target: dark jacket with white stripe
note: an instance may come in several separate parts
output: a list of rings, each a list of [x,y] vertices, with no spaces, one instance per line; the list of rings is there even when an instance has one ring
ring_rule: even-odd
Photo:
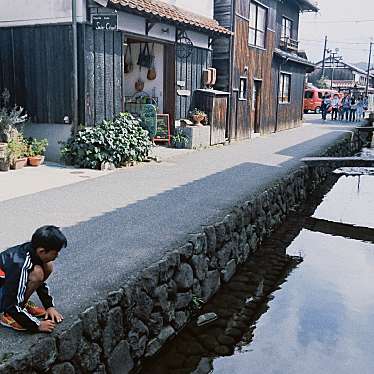
[[[33,269],[35,265],[43,266],[43,264],[36,254],[30,242],[7,249],[0,253],[0,268],[5,272],[5,278],[0,280],[0,313],[7,313],[26,329],[32,331],[37,331],[40,324],[39,320],[31,315],[24,309],[25,301],[25,293],[29,274]],[[53,306],[53,299],[49,294],[49,290],[45,282],[36,291],[45,309]]]

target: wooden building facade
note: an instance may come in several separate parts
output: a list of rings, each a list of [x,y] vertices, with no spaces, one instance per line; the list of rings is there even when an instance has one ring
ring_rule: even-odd
[[[307,0],[298,1],[294,0],[216,0],[214,12],[215,19],[234,33],[231,39],[216,39],[214,43],[213,65],[217,70],[217,89],[230,91],[231,95],[230,108],[230,119],[227,127],[228,139],[245,139],[256,135],[269,133],[297,126],[301,122],[303,113],[303,102],[305,77],[306,73],[313,70],[313,66],[298,49],[298,41],[299,13],[303,11],[318,11],[316,7]]]
[[[117,0],[78,0],[80,11],[78,15],[78,114],[79,124],[92,125],[128,109],[131,98],[140,93],[133,86],[139,78],[144,84],[143,93],[155,100],[159,113],[169,114],[171,126],[180,118],[186,118],[192,105],[194,91],[203,88],[202,79],[203,70],[212,66],[211,40],[215,37],[229,37],[231,32],[222,27],[213,18],[213,0],[202,0],[206,14],[197,14],[175,6],[175,1]],[[62,22],[57,18],[47,22],[32,22],[32,15],[21,23],[0,20],[0,91],[7,87],[12,95],[12,101],[24,107],[35,124],[61,124],[72,121],[74,116],[73,73],[73,42],[71,8],[67,7]],[[146,68],[137,65],[138,57],[146,46],[154,56],[156,78],[148,81]],[[117,21],[117,30],[97,30],[92,21],[94,15],[116,15]],[[72,1],[58,0],[54,14]],[[125,64],[132,65],[131,71],[125,71]],[[27,5],[28,1],[16,0],[20,4]]]

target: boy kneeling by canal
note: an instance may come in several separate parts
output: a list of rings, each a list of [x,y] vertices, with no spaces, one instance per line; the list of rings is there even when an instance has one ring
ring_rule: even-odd
[[[56,310],[53,303],[53,299],[49,292],[46,282],[53,270],[53,262],[58,256],[61,249],[66,247],[67,243],[66,237],[61,232],[58,227],[52,226],[43,226],[36,230],[32,237],[31,241],[8,249],[0,253],[0,321],[1,325],[20,331],[43,332],[49,333],[53,331],[57,323],[62,322],[63,318],[61,314]],[[31,295],[36,292],[44,307],[44,308],[37,306],[29,300]],[[45,318],[41,321],[37,318]]]

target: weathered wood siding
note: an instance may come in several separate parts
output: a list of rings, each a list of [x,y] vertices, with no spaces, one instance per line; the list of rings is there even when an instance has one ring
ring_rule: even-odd
[[[193,109],[191,106],[193,97],[193,93],[196,89],[203,88],[202,81],[202,70],[212,66],[212,54],[210,50],[194,47],[191,55],[186,59],[176,58],[176,81],[181,81],[185,82],[184,90],[190,90],[192,96],[179,96],[176,92],[176,98],[175,119],[187,118],[189,110]]]
[[[238,1],[237,6],[234,49],[235,53],[232,85],[234,90],[239,90],[240,77],[245,76],[248,78],[248,91],[247,100],[237,100],[236,107],[236,120],[233,119],[231,125],[231,138],[240,139],[249,138],[254,131],[253,125],[255,112],[252,109],[252,94],[255,79],[261,81],[261,85],[259,111],[259,126],[261,134],[273,132],[275,128],[275,108],[271,104],[273,100],[273,86],[271,69],[273,56],[273,51],[275,47],[275,34],[273,30],[275,22],[275,11],[270,7],[274,5],[272,0],[262,2],[269,7],[268,12],[268,25],[266,36],[265,49],[257,48],[248,45],[249,35],[249,1]],[[245,67],[249,67],[247,73],[245,73]]]
[[[81,75],[84,76],[85,88],[84,93],[85,101],[82,105],[81,109],[82,115],[82,120],[85,125],[93,125],[100,122],[105,119],[111,119],[116,114],[123,110],[123,60],[124,53],[123,36],[122,32],[112,31],[97,31],[87,24],[81,31],[81,37],[84,41],[84,59],[80,61],[80,67]]]
[[[275,109],[278,104],[278,118],[276,131],[279,131],[298,127],[301,123],[303,116],[304,84],[305,86],[305,67],[299,64],[289,63],[281,65],[279,64],[279,60],[274,60],[273,69],[274,91],[274,97],[272,101],[272,105]],[[278,103],[279,70],[279,68],[282,72],[291,74],[290,103]]]
[[[295,2],[291,2],[289,1],[285,2],[277,1],[276,16],[276,45],[279,46],[281,37],[282,27],[282,22],[283,16],[291,20],[293,25],[292,30],[291,38],[298,41],[299,19],[299,11],[298,7]]]
[[[64,116],[72,117],[72,33],[71,26],[65,25],[55,25],[51,26],[36,26],[8,28],[0,28],[0,91],[6,88],[10,89],[12,102],[24,107],[33,122],[38,123],[63,123]]]
[[[230,91],[230,66],[231,62],[230,60],[231,56],[230,51],[232,47],[233,37],[216,38],[213,43],[213,67],[215,67],[217,71],[217,79],[215,87],[217,90]],[[220,25],[230,30],[233,30],[233,21],[232,6],[233,8],[232,0],[214,0],[214,18],[218,21]]]
[[[249,0],[216,0],[215,17],[222,24],[235,32],[232,50],[234,57],[230,62],[229,54],[228,41],[217,40],[214,45],[214,65],[217,69],[217,88],[231,91],[229,135],[230,139],[244,139],[250,137],[255,129],[255,112],[252,108],[254,81],[258,81],[261,87],[260,91],[257,120],[259,133],[264,134],[296,126],[300,123],[302,116],[302,108],[305,67],[297,64],[291,64],[290,71],[293,75],[291,87],[291,104],[278,104],[278,84],[279,64],[273,54],[275,49],[279,47],[283,16],[293,20],[293,38],[298,40],[299,10],[295,1],[262,0],[258,2],[267,8],[267,26],[265,48],[257,48],[249,45]],[[247,77],[247,98],[243,100],[239,99],[239,86],[241,77]],[[234,18],[230,12],[232,4],[235,5]]]

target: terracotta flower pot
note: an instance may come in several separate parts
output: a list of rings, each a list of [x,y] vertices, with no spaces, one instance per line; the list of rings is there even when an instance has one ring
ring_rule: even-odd
[[[14,170],[22,169],[25,165],[27,163],[27,159],[28,158],[24,158],[26,157],[15,160],[10,166],[10,168]]]
[[[36,167],[41,165],[42,161],[42,156],[31,156],[33,157],[28,157],[28,164],[31,166]]]
[[[198,126],[203,126],[201,122],[202,121],[204,120],[205,116],[200,114],[194,114],[192,117],[193,120],[195,125]]]

